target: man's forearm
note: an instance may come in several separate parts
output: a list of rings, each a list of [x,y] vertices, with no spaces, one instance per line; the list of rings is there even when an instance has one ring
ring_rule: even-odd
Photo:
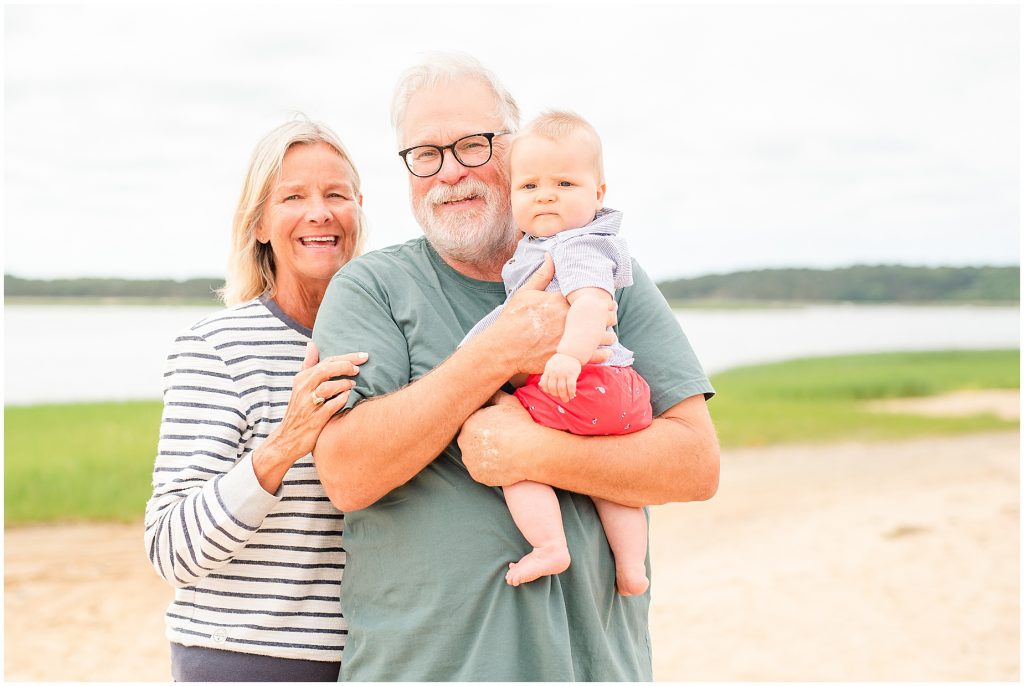
[[[718,444],[670,418],[657,418],[642,432],[625,436],[583,437],[557,431],[547,451],[537,453],[536,480],[564,490],[582,493],[630,506],[653,505],[674,502],[705,500],[714,495],[718,481]],[[639,433],[647,434],[641,441]]]
[[[717,490],[719,470],[719,448],[704,398],[698,395],[682,401],[657,418],[644,430],[623,436],[579,436],[537,425],[514,399],[481,411],[467,422],[460,437],[464,461],[475,479],[489,485],[503,485],[525,479],[631,506],[709,499]],[[480,459],[486,451],[490,454],[487,460]]]
[[[431,372],[407,386],[388,395],[362,402],[347,413],[332,420],[323,430],[313,452],[318,474],[331,501],[342,511],[351,511],[369,506],[395,488],[407,482],[440,454],[452,439],[466,418],[486,402],[511,376],[502,361],[494,356],[482,336],[468,343]]]

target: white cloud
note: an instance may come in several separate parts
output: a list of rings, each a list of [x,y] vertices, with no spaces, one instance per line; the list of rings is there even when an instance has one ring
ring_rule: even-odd
[[[407,206],[406,183],[387,118],[391,88],[400,71],[426,49],[453,48],[472,52],[504,79],[528,116],[547,106],[570,107],[592,120],[604,137],[610,204],[627,211],[625,231],[640,261],[658,278],[760,266],[849,264],[855,262],[1016,263],[1019,215],[1017,7],[1013,6],[760,5],[414,6],[395,5],[203,6],[6,6],[5,139],[5,271],[28,276],[120,275],[181,277],[223,273],[229,223],[250,149],[261,135],[298,109],[338,130],[360,167],[375,248],[418,235]]]

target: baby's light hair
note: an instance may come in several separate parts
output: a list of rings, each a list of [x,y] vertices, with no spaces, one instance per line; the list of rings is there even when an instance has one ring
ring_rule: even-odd
[[[571,111],[557,110],[547,110],[529,122],[518,134],[517,139],[529,135],[537,135],[556,142],[574,137],[591,146],[594,150],[596,169],[599,183],[604,183],[603,157],[601,140],[595,128],[581,116]]]

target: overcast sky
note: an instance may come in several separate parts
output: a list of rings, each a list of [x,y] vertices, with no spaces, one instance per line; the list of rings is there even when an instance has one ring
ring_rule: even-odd
[[[299,111],[334,128],[352,152],[361,174],[373,249],[420,235],[407,204],[407,184],[387,115],[392,87],[400,72],[426,50],[457,49],[474,55],[504,79],[528,118],[545,107],[571,108],[591,120],[604,140],[609,206],[625,211],[623,231],[639,261],[658,279],[760,267],[848,265],[858,263],[951,264],[1017,264],[1019,256],[1019,26],[1017,5],[577,5],[293,4],[286,6],[111,5],[5,6],[4,272],[29,277],[118,276],[146,278],[224,275],[230,222],[251,148],[263,134]]]

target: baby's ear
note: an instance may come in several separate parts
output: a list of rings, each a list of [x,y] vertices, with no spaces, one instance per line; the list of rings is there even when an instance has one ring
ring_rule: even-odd
[[[597,188],[597,203],[599,209],[603,204],[603,199],[605,195],[606,187],[606,183],[601,183]]]

